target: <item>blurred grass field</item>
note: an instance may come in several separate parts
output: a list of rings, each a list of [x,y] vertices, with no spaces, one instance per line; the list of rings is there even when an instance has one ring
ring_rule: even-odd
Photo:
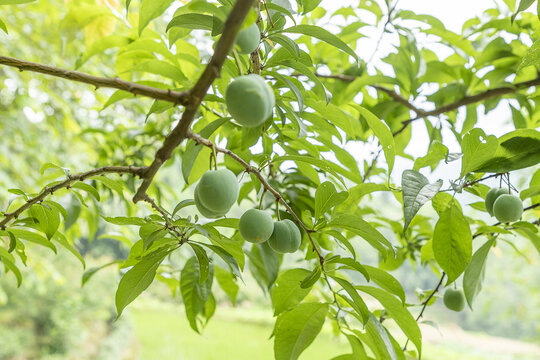
[[[150,360],[226,360],[230,359],[241,360],[273,360],[273,342],[269,337],[272,332],[271,313],[267,311],[247,308],[221,308],[199,336],[189,326],[184,314],[180,309],[167,306],[163,308],[138,307],[131,310],[131,316],[135,329],[139,359]],[[423,327],[425,339],[423,360],[540,360],[540,347],[525,342],[511,341],[464,331],[456,327],[441,328],[444,338],[433,328]],[[351,352],[349,344],[342,339],[337,340],[326,327],[310,347],[300,356],[300,360],[328,360],[335,356]],[[468,341],[461,341],[464,336]]]

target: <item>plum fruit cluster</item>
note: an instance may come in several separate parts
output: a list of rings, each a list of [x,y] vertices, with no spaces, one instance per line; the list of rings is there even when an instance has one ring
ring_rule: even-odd
[[[486,209],[491,216],[495,216],[499,222],[504,223],[517,221],[521,218],[523,211],[523,205],[521,200],[518,196],[511,195],[509,190],[504,188],[493,188],[488,191],[485,200],[485,205]]]
[[[239,229],[240,233],[245,240],[252,243],[262,243],[268,241],[268,245],[275,251],[279,253],[291,253],[295,252],[299,249],[301,242],[301,234],[299,229],[292,221],[287,219],[274,222],[271,215],[262,210],[256,209],[249,209],[241,217],[239,221]],[[239,187],[237,179],[233,172],[227,169],[221,169],[208,171],[202,176],[194,191],[194,198],[195,204],[200,214],[207,218],[213,219],[225,216],[237,200],[239,193]]]
[[[228,111],[235,120],[241,125],[245,127],[252,128],[260,126],[271,116],[275,105],[275,96],[272,89],[260,75],[254,74],[239,76],[227,86],[225,97],[225,101]]]
[[[301,234],[299,229],[292,221],[287,219],[274,222],[269,214],[262,210],[254,209],[250,209],[241,216],[239,223],[239,229],[242,236],[246,241],[254,243],[261,243],[267,241],[269,246],[277,253],[294,253],[299,249],[301,242]]]

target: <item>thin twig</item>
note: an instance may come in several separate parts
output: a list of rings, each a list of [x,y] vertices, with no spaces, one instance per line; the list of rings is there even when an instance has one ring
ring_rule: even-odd
[[[5,230],[6,226],[11,220],[15,219],[23,212],[35,204],[44,200],[46,197],[63,188],[69,188],[71,184],[78,181],[82,181],[88,178],[108,173],[129,174],[140,176],[146,171],[146,167],[120,166],[110,166],[93,169],[89,171],[67,176],[67,179],[52,186],[43,188],[39,194],[34,197],[28,199],[25,204],[24,204],[12,212],[3,214],[4,218],[0,223],[0,228]]]
[[[187,102],[181,118],[176,126],[166,138],[161,147],[157,152],[154,160],[145,173],[143,177],[143,181],[137,191],[133,199],[134,203],[142,200],[154,177],[163,164],[171,157],[174,150],[183,141],[204,97],[214,80],[220,76],[220,72],[223,65],[236,40],[238,32],[253,4],[254,0],[237,0],[224,25],[222,34],[216,45],[214,53],[202,74],[195,85],[189,92]]]
[[[76,71],[69,70],[53,66],[30,62],[10,57],[0,56],[0,65],[4,65],[17,68],[21,71],[26,71],[35,72],[58,77],[77,82],[93,85],[96,89],[101,87],[106,88],[111,88],[125,91],[136,95],[140,95],[158,100],[163,100],[177,104],[186,105],[188,98],[188,92],[179,92],[171,90],[160,89],[124,80],[117,77],[111,78],[99,77]]]
[[[165,223],[167,229],[169,229],[173,231],[177,237],[181,237],[181,235],[179,231],[177,226],[172,224],[169,219],[170,214],[165,210],[157,204],[157,203],[154,199],[147,195],[145,195],[145,197],[141,200],[150,204],[152,208],[156,210],[164,219]]]
[[[422,308],[419,314],[415,320],[416,320],[417,323],[422,317],[424,312],[427,307],[429,302],[435,295],[439,290],[442,285],[443,282],[446,275],[446,274],[447,273],[443,272],[439,281],[437,285],[433,291],[430,294],[426,300],[422,302]],[[406,351],[407,346],[409,342],[408,338],[403,348],[403,351]]]
[[[289,214],[294,218],[296,222],[306,233],[310,242],[314,252],[317,254],[322,267],[324,264],[324,257],[316,245],[311,235],[313,230],[308,227],[304,223],[294,211],[280,193],[270,185],[259,169],[252,166],[232,151],[215,145],[209,140],[202,137],[201,136],[190,131],[186,136],[199,144],[210,148],[214,148],[217,152],[222,153],[230,157],[242,165],[248,173],[251,173],[257,177],[261,183],[262,186],[276,198],[276,200],[284,206]]]

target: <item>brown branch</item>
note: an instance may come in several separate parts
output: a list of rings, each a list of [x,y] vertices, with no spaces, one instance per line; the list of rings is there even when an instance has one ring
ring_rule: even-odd
[[[507,86],[490,89],[476,95],[466,96],[461,99],[449,104],[441,106],[433,110],[425,112],[422,116],[418,116],[410,119],[403,122],[400,129],[393,133],[394,136],[398,135],[406,129],[410,123],[428,116],[437,116],[447,112],[455,110],[461,107],[483,101],[493,97],[497,97],[517,92],[517,91],[531,87],[540,85],[540,76],[531,80],[513,84],[511,86]]]
[[[4,56],[0,56],[0,64],[17,68],[21,71],[27,71],[40,73],[62,78],[95,86],[97,88],[111,88],[126,91],[136,95],[140,95],[159,100],[167,101],[172,103],[185,105],[187,100],[187,92],[179,92],[168,90],[160,89],[131,82],[118,78],[111,78],[99,77],[79,72],[42,64],[30,62]]]
[[[11,220],[15,219],[23,212],[35,204],[44,200],[46,197],[63,188],[69,188],[71,184],[78,181],[82,181],[88,178],[108,173],[129,174],[137,176],[142,176],[147,167],[120,166],[109,166],[94,169],[89,171],[80,173],[73,175],[68,175],[67,179],[53,186],[42,189],[40,193],[34,197],[28,199],[25,204],[24,204],[12,212],[3,214],[4,218],[0,223],[0,229],[5,230],[6,226]]]
[[[213,55],[199,79],[195,85],[189,92],[187,102],[182,117],[176,126],[166,138],[162,146],[157,152],[154,160],[143,177],[143,181],[135,195],[132,201],[137,202],[143,199],[154,177],[163,164],[170,158],[174,149],[183,141],[204,97],[214,80],[220,76],[221,69],[225,61],[235,42],[237,34],[240,28],[253,4],[254,0],[237,0],[224,25],[223,32],[215,47],[215,51]]]
[[[228,149],[217,146],[209,140],[202,137],[198,134],[192,133],[191,131],[186,135],[198,144],[203,145],[207,147],[212,148],[217,152],[222,153],[230,157],[242,165],[248,173],[251,173],[257,177],[263,187],[275,197],[286,209],[289,214],[294,218],[296,222],[306,233],[310,242],[314,252],[317,254],[322,267],[324,264],[324,257],[316,245],[311,235],[313,231],[312,229],[308,228],[290,206],[280,193],[270,185],[259,169],[252,166],[232,151]]]
[[[372,85],[369,84],[366,86],[370,86],[378,91],[383,92],[390,96],[393,100],[405,106],[411,110],[419,117],[424,115],[427,112],[421,109],[420,109],[411,103],[404,97],[393,90],[379,85],[374,84]],[[320,78],[333,79],[339,80],[345,82],[350,82],[354,81],[358,77],[349,75],[341,74],[334,74],[326,75],[318,73],[314,75]],[[291,76],[301,76],[304,74],[295,73]]]
[[[466,96],[452,103],[442,106],[430,111],[426,111],[418,108],[413,105],[406,99],[392,90],[378,85],[368,85],[389,95],[391,98],[407,107],[416,113],[415,117],[402,122],[402,127],[392,134],[395,136],[402,132],[414,121],[430,116],[437,116],[457,109],[461,107],[483,101],[493,97],[497,97],[514,93],[520,90],[540,85],[540,75],[537,78],[530,80],[513,84],[508,86],[490,89],[475,95]],[[346,82],[353,82],[357,77],[348,75],[338,74],[325,75],[316,73],[316,77],[340,80]],[[293,76],[300,76],[303,74],[293,74]]]
[[[262,68],[260,60],[259,51],[259,46],[257,46],[257,48],[250,54],[250,58],[252,67],[252,72],[256,74],[260,74],[261,68]],[[260,12],[260,5],[259,1],[257,1],[254,6],[258,14],[258,17],[256,23],[258,29],[260,29],[259,27],[262,20],[262,18]],[[271,17],[269,16],[269,17],[271,21]],[[265,5],[266,7],[266,2]]]
[[[407,100],[407,99],[402,96],[393,90],[377,85],[369,85],[377,90],[385,93],[390,96],[393,100],[405,106],[414,112],[417,116],[418,117],[422,117],[426,116],[426,111],[423,110],[418,108]]]
[[[182,234],[178,231],[178,226],[175,225],[170,222],[169,218],[170,214],[160,206],[157,203],[154,199],[149,196],[145,194],[144,198],[141,200],[147,202],[152,208],[162,216],[165,222],[166,229],[168,229],[172,230],[177,237],[181,238]]]

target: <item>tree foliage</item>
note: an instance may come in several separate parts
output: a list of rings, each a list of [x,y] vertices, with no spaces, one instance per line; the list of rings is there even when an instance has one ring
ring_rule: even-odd
[[[38,245],[54,251],[63,246],[85,265],[79,242],[113,238],[129,251],[129,256],[104,266],[118,265],[123,275],[116,291],[117,316],[154,281],[161,281],[182,296],[190,326],[199,333],[218,307],[212,291],[219,285],[235,304],[243,273],[249,272],[272,301],[276,321],[273,335],[276,360],[297,359],[327,323],[351,343],[351,351],[338,358],[402,359],[407,355],[421,358],[422,342],[418,322],[440,289],[462,279],[465,297],[471,309],[480,289],[487,256],[500,238],[516,234],[529,239],[540,252],[537,215],[540,197],[539,71],[539,14],[527,11],[534,1],[505,1],[466,22],[459,34],[448,29],[439,19],[397,7],[396,1],[353,1],[347,6],[322,7],[316,0],[125,1],[90,0],[54,1],[0,0],[0,28],[6,33],[0,46],[3,84],[1,91],[2,140],[0,185],[4,211],[0,221],[0,258],[3,268],[22,283],[21,266],[27,265],[27,248]],[[274,220],[291,219],[302,232],[301,249],[293,254],[275,253],[267,243],[246,243],[238,232],[238,211],[217,219],[205,219],[194,205],[194,188],[203,174],[213,168],[228,168],[241,184],[237,202],[243,209],[260,208],[275,213]],[[224,93],[233,79],[249,73],[260,74],[270,86],[277,101],[264,125],[246,129],[228,115]],[[486,180],[496,177],[523,200],[525,211],[521,221],[502,224],[485,216]],[[390,263],[401,266],[405,261],[432,269],[441,281],[417,299],[406,298],[402,285],[389,272]],[[508,132],[498,138],[477,122],[486,114],[506,109],[512,114]],[[381,34],[376,46],[390,36],[394,49],[380,59],[362,49],[362,38],[377,29]],[[234,46],[238,32],[256,25],[260,31],[259,48],[247,55]],[[418,134],[414,132],[427,132],[430,146],[420,158],[408,153]],[[451,162],[460,162],[460,170],[443,179],[432,179],[435,169],[453,168]],[[399,343],[387,323],[393,320],[408,339],[405,345]],[[359,248],[379,255],[380,265],[365,263]],[[521,170],[526,182],[512,183],[509,174]],[[86,270],[82,283],[86,283],[100,268]],[[427,40],[438,42],[445,51],[436,51]],[[375,147],[373,154],[352,149]],[[410,340],[416,350],[406,349]]]

